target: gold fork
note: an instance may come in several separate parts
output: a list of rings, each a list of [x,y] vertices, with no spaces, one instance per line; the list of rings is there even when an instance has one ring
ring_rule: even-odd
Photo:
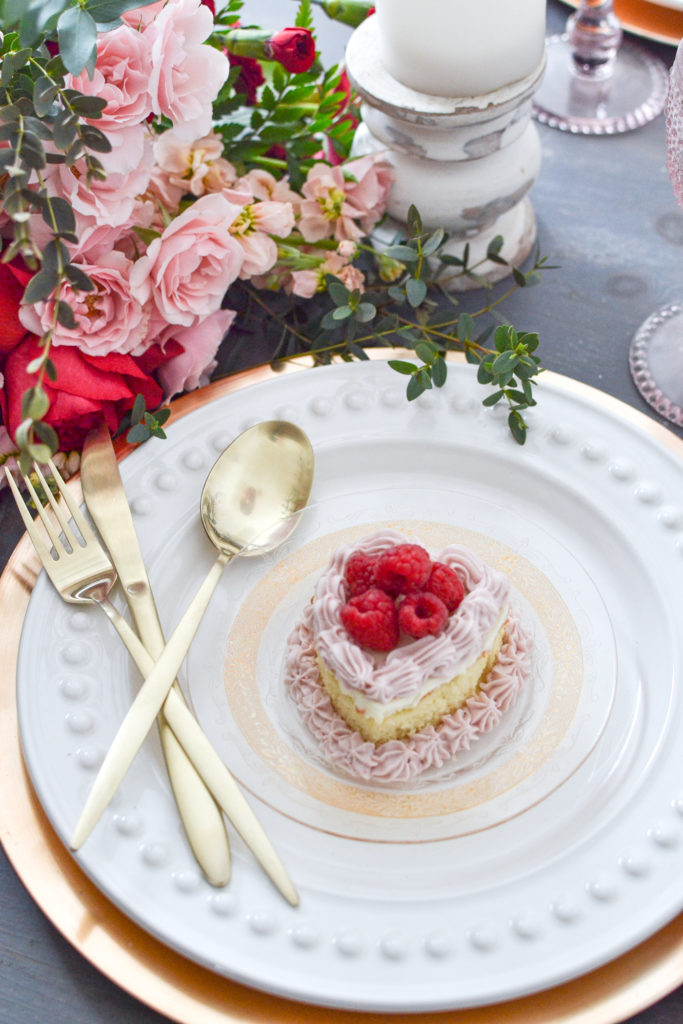
[[[9,470],[5,466],[5,473],[28,534],[52,583],[64,600],[73,603],[96,603],[109,618],[144,677],[154,669],[154,662],[135,632],[107,596],[118,578],[115,569],[51,459],[47,464],[84,543],[80,544],[52,492],[39,466],[35,462],[33,468],[67,543],[63,542],[28,475],[22,477],[51,543],[52,550],[43,539]],[[226,814],[273,883],[290,904],[297,906],[299,897],[278,855],[233,778],[176,689],[172,687],[163,707],[164,716],[212,797]]]
[[[59,491],[66,503],[82,539],[82,544],[69,525],[39,466],[34,463],[33,469],[58,522],[62,535],[55,527],[28,476],[22,475],[52,548],[43,540],[11,475],[5,470],[8,481],[30,538],[54,587],[68,603],[97,603],[109,618],[139,667],[147,654],[134,632],[107,596],[117,580],[116,570],[66,486],[53,462],[49,466]],[[211,884],[222,887],[230,878],[230,850],[221,813],[210,793],[161,713],[159,720],[160,739],[174,794],[189,843],[194,855]]]

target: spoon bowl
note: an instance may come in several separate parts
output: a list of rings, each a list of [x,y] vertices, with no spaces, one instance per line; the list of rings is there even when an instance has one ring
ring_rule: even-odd
[[[286,421],[274,420],[259,423],[238,436],[215,462],[205,482],[200,501],[200,515],[207,535],[220,554],[228,559],[239,552],[244,556],[256,556],[270,551],[288,538],[296,527],[300,513],[307,504],[313,480],[314,456],[310,441],[300,428]]]

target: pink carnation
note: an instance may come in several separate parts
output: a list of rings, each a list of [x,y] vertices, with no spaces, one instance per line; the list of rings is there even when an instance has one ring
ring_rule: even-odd
[[[168,327],[157,340],[163,346],[171,337],[183,347],[184,351],[159,367],[157,375],[163,387],[165,398],[170,399],[176,394],[205,385],[216,366],[215,355],[223,338],[231,326],[236,314],[233,310],[219,309],[191,327]]]
[[[211,46],[202,45],[213,30],[213,18],[209,9],[198,0],[170,0],[142,33],[151,41],[152,70],[149,85],[154,113],[169,116],[179,135],[189,139],[195,139],[208,133],[212,120],[212,103],[229,74],[229,60],[224,54]]]
[[[110,353],[125,354],[139,354],[146,346],[149,322],[149,311],[131,294],[130,279],[133,264],[120,252],[110,252],[99,257],[97,263],[93,265],[81,262],[77,264],[93,281],[95,288],[92,292],[75,291],[67,284],[62,287],[61,299],[71,305],[76,321],[76,328],[67,328],[58,323],[54,330],[52,344],[56,346],[74,346],[90,356],[104,356]],[[48,300],[20,307],[19,317],[26,329],[36,335],[42,335],[53,325],[55,297]]]
[[[172,221],[159,237],[149,244],[146,254],[135,263],[131,276],[132,293],[143,306],[151,301],[162,319],[171,324],[189,326],[219,309],[227,288],[239,275],[244,258],[241,246],[230,234],[230,227],[241,210],[218,193],[202,197]]]

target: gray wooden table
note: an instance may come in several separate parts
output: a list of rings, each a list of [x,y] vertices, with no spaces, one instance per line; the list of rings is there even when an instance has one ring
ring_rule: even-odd
[[[664,126],[662,120],[624,136],[605,138],[571,137],[542,127],[543,165],[532,194],[542,252],[562,268],[547,275],[539,287],[516,294],[503,308],[516,327],[540,331],[543,362],[549,368],[595,386],[652,415],[631,381],[627,361],[628,347],[638,325],[660,306],[683,298],[683,214],[674,201],[665,168]],[[134,1000],[92,967],[60,935],[33,902],[0,849],[0,1024],[137,1024],[162,1024],[166,1019]],[[683,988],[631,1018],[628,1024],[679,1024],[683,1019]],[[4,566],[21,533],[18,516],[5,490],[0,495],[0,569]],[[276,28],[291,21],[293,7],[282,0],[252,0],[248,9],[256,22]],[[341,55],[348,32],[342,26],[320,21],[322,50],[334,59]],[[561,28],[569,10],[562,4],[549,0],[548,27],[554,33]],[[643,44],[671,64],[673,48]],[[267,360],[268,353],[250,345],[251,361]],[[462,301],[464,308],[476,308],[482,297],[470,296]]]

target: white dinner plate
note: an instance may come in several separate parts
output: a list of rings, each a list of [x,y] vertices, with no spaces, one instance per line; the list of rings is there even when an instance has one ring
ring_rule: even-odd
[[[152,735],[77,860],[99,887],[132,918],[172,947],[204,965],[257,988],[317,1004],[383,1011],[425,1011],[494,1003],[555,985],[610,960],[656,931],[683,908],[683,773],[680,754],[682,640],[677,622],[683,565],[683,464],[670,450],[608,404],[576,396],[558,380],[541,383],[526,446],[516,446],[499,411],[484,409],[471,366],[451,365],[447,386],[407,405],[401,380],[382,362],[333,366],[275,379],[218,399],[171,425],[167,442],[150,442],[123,461],[121,469],[165,627],[170,632],[215,556],[198,519],[199,493],[212,461],[237,433],[258,419],[293,419],[309,433],[317,456],[313,503],[288,546],[267,557],[234,562],[225,573],[180,676],[201,722],[243,786],[301,892],[298,910],[284,904],[235,838],[233,880],[221,893],[202,881],[181,832],[156,739]],[[535,641],[531,686],[516,719],[501,722],[475,758],[404,785],[360,785],[323,762],[282,692],[280,647],[333,543],[386,521],[420,534],[437,546],[443,536],[466,541],[508,572]],[[21,739],[29,771],[44,808],[62,839],[68,840],[97,767],[138,684],[127,655],[99,610],[64,605],[41,573],[24,622],[17,672]]]

